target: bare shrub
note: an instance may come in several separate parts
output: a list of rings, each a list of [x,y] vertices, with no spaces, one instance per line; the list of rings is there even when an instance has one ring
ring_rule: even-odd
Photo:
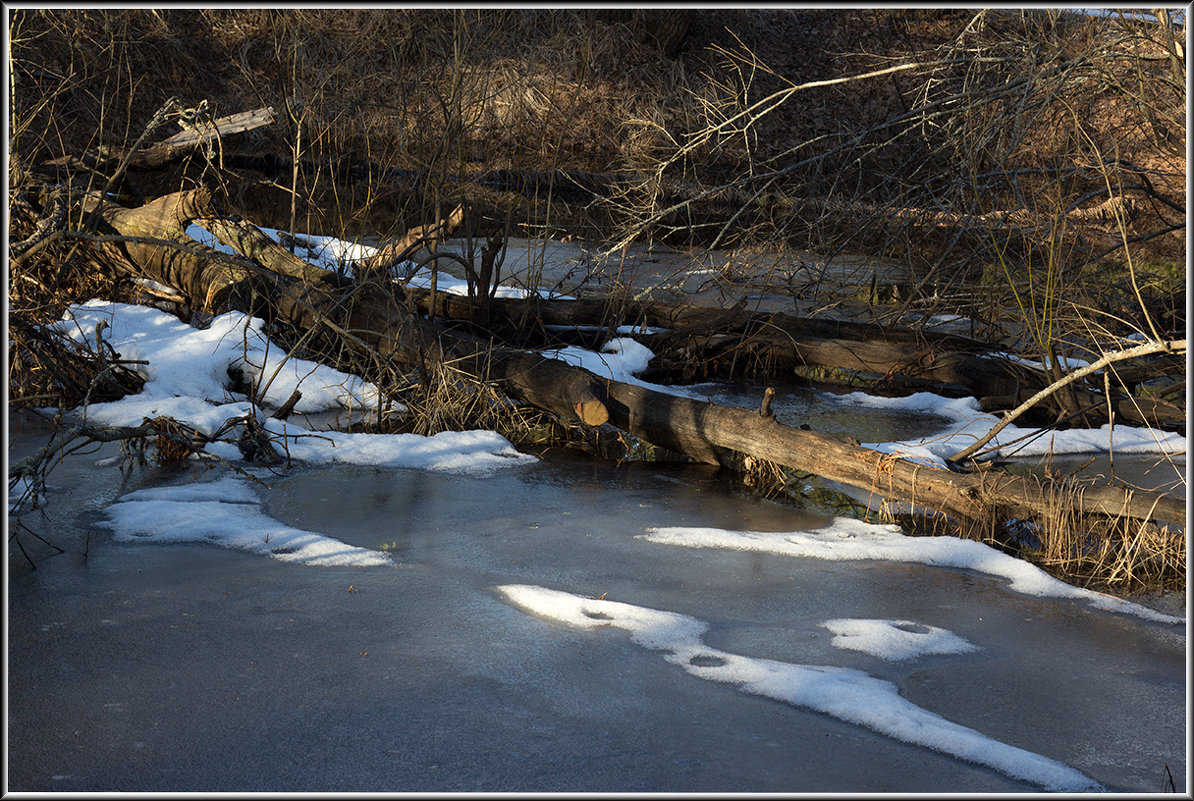
[[[988,318],[994,333],[1017,338],[1022,331],[1001,312],[1015,286],[1025,286],[1042,297],[1071,297],[1070,289],[1091,285],[1107,257],[1132,252],[1184,262],[1184,157],[1173,146],[1182,136],[1174,120],[1184,114],[1184,66],[1170,26],[1142,20],[1099,18],[1065,12],[984,10],[959,12],[877,10],[842,14],[836,26],[841,42],[867,30],[904,26],[906,46],[893,41],[882,55],[842,51],[820,73],[792,78],[778,71],[745,40],[713,48],[720,60],[691,102],[703,109],[697,126],[667,132],[673,143],[621,198],[625,231],[619,244],[645,236],[689,237],[698,218],[705,242],[733,246],[761,239],[809,248],[828,257],[843,251],[892,256],[914,270],[915,291],[900,311],[932,312],[936,300],[965,301],[963,312]],[[772,139],[777,126],[802,113],[833,124],[803,123],[801,135]],[[1000,274],[980,291],[972,287],[1005,262],[1014,280],[1009,287]],[[668,196],[661,187],[686,181],[689,191]],[[1087,302],[1096,300],[1097,287],[1080,295]]]

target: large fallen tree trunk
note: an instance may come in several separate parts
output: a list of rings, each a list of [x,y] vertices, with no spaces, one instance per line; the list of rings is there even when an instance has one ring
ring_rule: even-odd
[[[1054,484],[997,473],[962,473],[924,466],[852,444],[842,439],[781,424],[769,415],[690,399],[647,388],[606,379],[535,352],[495,345],[493,341],[448,329],[410,311],[393,286],[376,283],[338,284],[331,273],[312,275],[310,266],[267,238],[261,241],[234,225],[222,229],[227,243],[242,251],[253,246],[256,263],[217,261],[212,253],[185,244],[186,218],[210,216],[210,199],[202,190],[170,196],[135,210],[109,205],[101,212],[106,229],[116,232],[95,243],[110,266],[169,285],[212,306],[220,303],[254,312],[265,311],[301,329],[319,328],[374,356],[417,366],[429,360],[446,361],[480,379],[496,383],[505,393],[562,417],[594,425],[606,422],[648,441],[708,463],[736,465],[745,455],[815,474],[890,499],[941,512],[961,522],[982,522],[998,515],[1035,517],[1066,503],[1072,511],[1185,523],[1185,507],[1180,498],[1112,486],[1061,494]]]
[[[656,352],[651,378],[688,380],[791,377],[799,366],[820,366],[883,375],[889,388],[952,388],[976,396],[1012,394],[1024,386],[1045,385],[1034,370],[1009,360],[990,357],[981,343],[960,336],[922,332],[908,328],[731,309],[649,302],[585,300],[492,299],[494,310],[518,327],[530,320],[550,326],[598,326],[610,332],[622,324],[663,330],[634,336]],[[437,297],[433,312],[426,290],[408,289],[423,309],[443,319],[472,320],[477,307],[464,297]]]
[[[665,330],[632,335],[657,354],[642,378],[660,383],[684,383],[710,379],[790,382],[810,367],[850,372],[851,378],[870,376],[854,383],[872,391],[931,391],[955,397],[976,396],[985,410],[1010,409],[1054,382],[1045,372],[992,352],[986,344],[958,335],[919,331],[912,328],[827,319],[798,317],[788,314],[660,303],[600,300],[547,300],[533,297],[528,299],[489,299],[489,322],[524,331],[533,326],[597,327],[600,336],[610,336],[621,324]],[[1071,417],[1105,422],[1108,399],[1104,393],[1073,386],[1064,398],[1042,397],[1036,420],[1045,425],[1080,408],[1085,412]],[[1184,409],[1157,398],[1135,398],[1119,392],[1109,400],[1119,420],[1154,425],[1185,423]],[[433,302],[428,291],[409,287],[407,291],[429,315],[449,320],[476,320],[477,304],[466,298],[440,293]]]

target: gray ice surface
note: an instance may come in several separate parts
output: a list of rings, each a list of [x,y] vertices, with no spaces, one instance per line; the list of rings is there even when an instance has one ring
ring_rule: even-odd
[[[1169,769],[1180,792],[1186,792],[1186,630],[1092,610],[1084,604],[1015,595],[998,580],[970,572],[901,564],[825,562],[754,553],[668,547],[637,538],[647,527],[693,525],[780,531],[822,525],[824,518],[729,491],[709,470],[654,465],[614,467],[556,458],[483,478],[368,468],[294,469],[259,495],[277,519],[367,548],[393,544],[395,568],[334,568],[289,565],[267,557],[206,546],[117,544],[102,529],[91,529],[86,560],[80,554],[89,515],[115,494],[151,484],[211,480],[215,469],[138,467],[123,482],[116,467],[96,468],[93,461],[120,452],[110,447],[62,466],[42,534],[69,547],[28,570],[10,542],[8,718],[9,791],[204,791],[1017,792],[1038,790],[994,772],[809,711],[692,677],[614,629],[583,631],[542,620],[507,605],[492,589],[500,584],[528,584],[682,613],[708,622],[705,643],[725,651],[794,662],[854,667],[895,683],[911,702],[990,737],[1071,765],[1114,791],[1162,792]],[[892,662],[834,647],[821,622],[839,618],[905,619],[946,629],[981,647],[977,652]],[[17,455],[40,443],[34,438],[9,443]]]

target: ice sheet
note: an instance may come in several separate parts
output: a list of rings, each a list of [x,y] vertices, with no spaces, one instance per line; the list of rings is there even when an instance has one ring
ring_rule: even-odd
[[[590,630],[609,626],[629,631],[632,641],[646,648],[665,652],[663,659],[700,678],[737,685],[742,691],[809,708],[906,742],[920,745],[990,767],[1013,777],[1038,784],[1048,791],[1087,792],[1099,789],[1099,784],[1073,768],[1051,759],[996,741],[970,728],[954,723],[901,698],[895,685],[855,669],[815,665],[806,665],[748,657],[708,647],[701,638],[708,624],[688,616],[615,601],[594,599],[531,585],[503,585],[496,590],[513,605],[535,615],[570,626]]]

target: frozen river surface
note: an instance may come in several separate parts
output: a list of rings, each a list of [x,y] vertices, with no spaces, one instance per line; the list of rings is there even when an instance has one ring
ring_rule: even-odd
[[[835,561],[729,549],[678,547],[643,538],[650,529],[695,526],[766,532],[816,529],[828,520],[731,492],[707,470],[639,465],[621,468],[550,457],[481,477],[414,470],[346,467],[293,470],[257,491],[261,509],[282,523],[391,555],[394,564],[368,567],[310,566],[212,545],[121,543],[106,529],[91,528],[86,560],[74,546],[23,571],[13,550],[9,590],[9,791],[328,791],[995,792],[1040,791],[1040,784],[878,731],[878,727],[727,680],[703,680],[701,672],[745,663],[773,671],[840,668],[862,688],[887,682],[905,703],[978,734],[979,750],[1021,749],[1112,791],[1162,792],[1171,773],[1178,792],[1186,792],[1186,627],[1098,610],[1080,601],[1018,594],[1001,578],[970,570],[876,561]],[[216,470],[137,468],[123,487],[116,467],[95,468],[95,461],[120,452],[107,445],[101,452],[69,461],[54,473],[47,537],[73,542],[109,499],[140,486],[211,481]],[[908,633],[944,630],[970,647],[945,653],[924,649],[898,660],[847,647],[825,623],[843,621],[902,621]],[[512,602],[512,585],[566,594],[557,615]],[[586,626],[567,622],[572,598],[592,600]],[[862,705],[887,703],[881,689],[861,691]],[[703,652],[677,665],[681,639]],[[656,612],[671,613],[668,635]],[[20,453],[40,442],[10,442]]]

